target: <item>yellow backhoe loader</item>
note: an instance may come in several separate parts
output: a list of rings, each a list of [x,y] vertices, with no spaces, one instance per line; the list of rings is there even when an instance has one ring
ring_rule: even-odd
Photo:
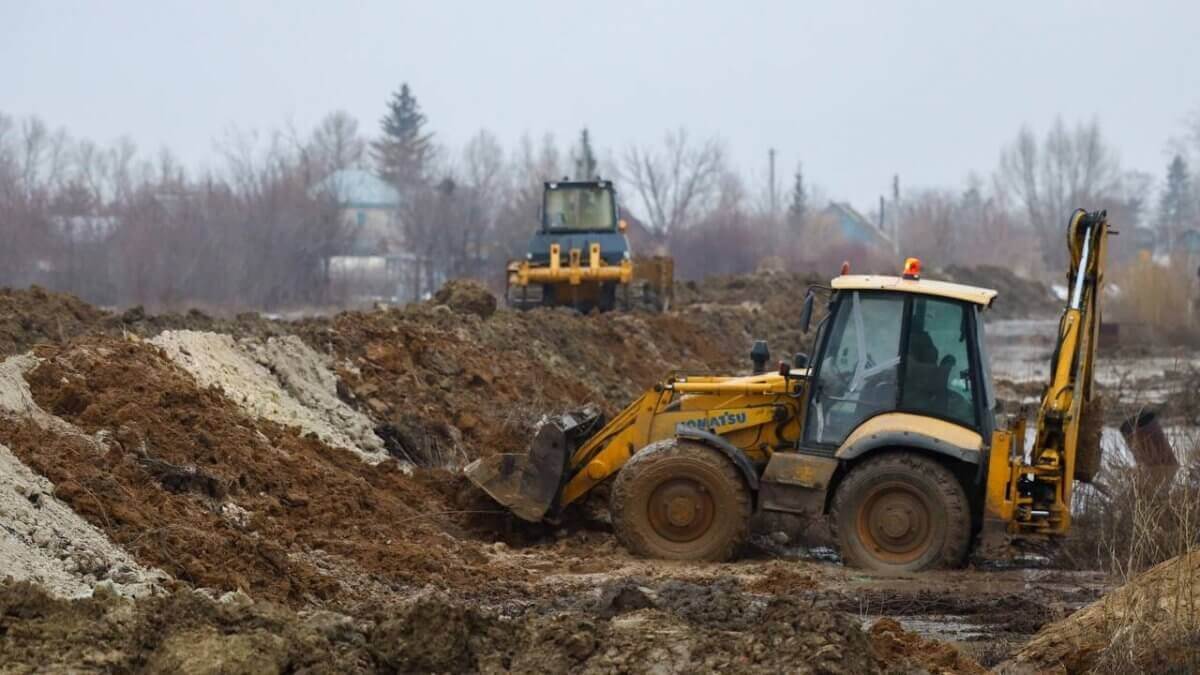
[[[1060,323],[1050,376],[1028,440],[1023,417],[1010,428],[995,428],[995,403],[982,317],[997,291],[922,279],[918,259],[907,260],[902,276],[840,275],[827,287],[809,288],[800,313],[801,328],[808,334],[816,296],[829,294],[828,310],[815,331],[813,360],[802,354],[768,372],[766,343],[756,343],[751,353],[756,373],[746,376],[670,376],[605,424],[594,411],[560,416],[540,428],[527,455],[497,455],[468,465],[467,476],[520,518],[531,521],[552,519],[599,487],[607,485],[613,528],[623,544],[637,554],[670,559],[725,560],[746,540],[754,511],[828,518],[844,562],[875,570],[912,571],[960,565],[974,544],[1050,539],[1068,532],[1074,481],[1089,480],[1098,468],[1099,443],[1080,449],[1081,416],[1092,395],[1093,367],[1108,224],[1105,213],[1078,210],[1068,220],[1069,296]]]

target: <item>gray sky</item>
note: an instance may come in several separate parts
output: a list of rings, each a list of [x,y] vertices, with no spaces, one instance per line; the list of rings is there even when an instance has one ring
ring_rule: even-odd
[[[127,133],[146,151],[167,145],[192,166],[215,163],[214,141],[229,128],[274,129],[289,121],[306,130],[330,109],[346,109],[373,134],[389,93],[402,81],[410,82],[441,141],[457,147],[482,126],[494,131],[509,148],[523,132],[550,132],[567,142],[586,124],[602,150],[659,140],[666,129],[685,124],[694,135],[718,134],[726,140],[739,167],[761,178],[768,148],[775,146],[785,175],[802,159],[809,177],[833,196],[869,206],[898,170],[906,187],[960,185],[968,170],[992,171],[1001,148],[1025,122],[1042,132],[1059,113],[1069,121],[1097,115],[1126,167],[1162,174],[1166,142],[1200,104],[1200,2],[682,2],[360,2],[331,0],[275,2],[124,0],[80,2],[0,0],[0,112],[38,116],[77,135],[105,142]]]

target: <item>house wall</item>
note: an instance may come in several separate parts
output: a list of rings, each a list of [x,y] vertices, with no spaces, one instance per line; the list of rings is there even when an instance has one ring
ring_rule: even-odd
[[[343,221],[356,234],[352,250],[356,253],[366,254],[371,253],[375,254],[398,253],[403,249],[403,232],[395,209],[365,205],[344,207],[341,211]]]

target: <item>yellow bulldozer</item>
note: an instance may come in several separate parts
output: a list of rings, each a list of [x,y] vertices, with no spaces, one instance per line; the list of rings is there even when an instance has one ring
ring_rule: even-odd
[[[565,306],[584,312],[642,307],[660,311],[668,309],[673,297],[673,259],[663,256],[633,257],[627,234],[628,221],[618,218],[616,192],[612,182],[607,180],[575,181],[565,179],[544,183],[539,225],[529,242],[524,260],[510,261],[506,269],[506,303],[516,309]]]
[[[800,311],[800,327],[809,335],[816,299],[828,297],[827,309],[813,333],[814,359],[801,354],[768,370],[766,343],[756,343],[751,353],[755,373],[744,376],[669,376],[605,424],[594,412],[561,415],[539,428],[527,455],[500,454],[473,462],[465,471],[472,480],[520,518],[531,521],[552,520],[589,494],[607,491],[613,528],[620,541],[635,554],[668,559],[726,560],[746,541],[754,512],[770,512],[802,518],[827,517],[845,563],[883,571],[915,571],[959,565],[973,547],[1052,539],[1068,532],[1075,480],[1090,480],[1099,467],[1099,442],[1081,445],[1081,419],[1092,396],[1093,368],[1108,222],[1105,213],[1078,210],[1067,226],[1070,289],[1060,323],[1049,379],[1028,439],[1024,416],[1008,428],[997,428],[983,314],[998,294],[994,290],[922,279],[919,260],[908,259],[901,276],[840,275],[827,287],[810,287]]]

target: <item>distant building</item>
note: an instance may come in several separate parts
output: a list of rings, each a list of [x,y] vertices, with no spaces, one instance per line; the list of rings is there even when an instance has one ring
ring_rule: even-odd
[[[1174,248],[1174,252],[1178,255],[1182,256],[1189,268],[1200,268],[1200,229],[1190,229],[1182,232],[1177,239]],[[1198,269],[1196,274],[1200,275],[1200,269]]]
[[[310,195],[316,198],[327,197],[335,199],[342,222],[352,235],[346,249],[328,259],[330,281],[345,292],[347,296],[361,300],[400,302],[411,299],[415,258],[407,248],[400,216],[402,197],[396,188],[369,171],[360,169],[344,169],[331,174],[311,188]]]
[[[375,255],[403,250],[403,239],[399,216],[401,197],[397,189],[369,171],[358,169],[344,169],[331,174],[313,187],[309,193],[315,197],[328,196],[335,200],[344,223],[350,227],[355,235],[348,254]]]
[[[831,222],[848,242],[891,252],[893,247],[891,235],[886,232],[847,203],[841,202],[830,202],[828,206],[821,212],[821,216]]]
[[[52,230],[65,241],[71,243],[91,243],[104,241],[117,230],[120,222],[115,216],[75,215],[68,216],[60,215],[54,215],[49,218]]]

